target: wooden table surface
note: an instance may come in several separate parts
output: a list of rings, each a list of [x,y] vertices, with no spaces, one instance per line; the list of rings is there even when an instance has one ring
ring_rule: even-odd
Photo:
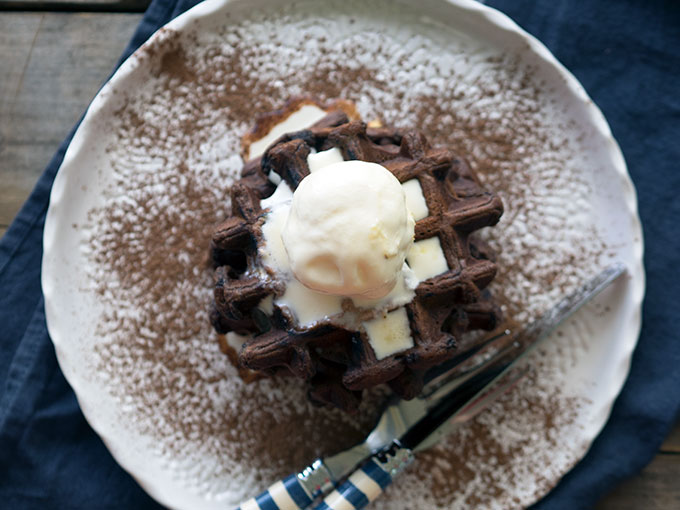
[[[112,69],[139,21],[147,0],[96,0],[42,1],[28,0],[12,1],[0,0],[0,236],[4,233],[58,146],[78,119]],[[678,423],[649,465],[638,475],[622,484],[597,505],[597,510],[657,510],[680,509],[680,425]]]

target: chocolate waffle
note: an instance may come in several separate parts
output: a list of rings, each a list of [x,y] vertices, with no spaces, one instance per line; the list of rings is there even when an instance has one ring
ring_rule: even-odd
[[[502,201],[495,195],[483,190],[467,162],[450,150],[432,148],[421,133],[382,127],[368,127],[362,121],[350,121],[344,112],[336,110],[308,129],[284,135],[269,147],[262,157],[248,161],[242,170],[242,178],[231,189],[232,214],[214,233],[211,246],[215,275],[215,298],[210,320],[219,333],[235,332],[253,335],[244,344],[239,355],[239,364],[252,370],[275,374],[291,374],[308,382],[310,399],[315,403],[334,406],[349,411],[356,409],[364,389],[385,383],[402,397],[411,398],[421,390],[425,370],[451,358],[472,345],[460,343],[465,333],[476,329],[491,330],[498,324],[499,311],[486,288],[497,273],[493,255],[485,244],[470,237],[474,231],[497,223],[503,211]],[[285,292],[287,282],[260,261],[259,250],[264,242],[262,228],[268,214],[259,203],[274,192],[275,186],[269,177],[275,172],[293,191],[308,173],[307,158],[311,151],[323,151],[335,147],[340,149],[345,160],[359,160],[379,163],[392,172],[401,183],[417,178],[427,205],[427,215],[416,222],[415,241],[438,237],[448,270],[418,283],[412,300],[405,306],[414,347],[378,359],[362,322],[391,311],[360,308],[350,299],[342,300],[343,313],[357,319],[354,323],[327,318],[305,327],[298,323],[293,312],[275,300]],[[261,303],[272,295],[274,305],[267,314]]]

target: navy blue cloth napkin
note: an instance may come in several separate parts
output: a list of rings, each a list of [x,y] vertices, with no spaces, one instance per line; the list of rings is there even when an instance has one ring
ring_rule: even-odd
[[[680,4],[671,0],[606,2],[595,0],[492,0],[486,3],[507,13],[524,28],[539,38],[576,76],[604,112],[622,148],[638,192],[646,246],[645,261],[648,279],[642,332],[629,377],[606,426],[586,456],[535,509],[574,509],[590,508],[601,496],[648,463],[680,413],[680,347],[678,327],[680,320],[680,281],[677,268],[680,261],[680,199],[680,95],[677,88],[680,72]],[[66,138],[0,244],[0,509],[149,509],[160,508],[113,459],[82,416],[73,393],[61,373],[46,329],[40,281],[43,226],[52,182],[71,136]],[[196,0],[154,0],[120,61],[128,56],[159,27],[195,4]]]

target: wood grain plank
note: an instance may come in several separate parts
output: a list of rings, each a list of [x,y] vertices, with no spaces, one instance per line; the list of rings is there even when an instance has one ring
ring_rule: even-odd
[[[595,506],[595,510],[667,510],[680,508],[680,455],[674,454],[659,454],[654,459],[640,474],[624,482]]]
[[[3,0],[0,4],[0,6],[8,4],[11,4],[28,8],[38,5],[38,7],[47,3],[55,5],[64,4],[73,4],[80,5],[85,8],[91,5],[128,5],[132,4],[137,5],[148,5],[149,0]]]
[[[0,59],[2,63],[2,72],[0,72],[0,112],[6,113],[9,104],[19,91],[34,42],[44,15],[21,16],[8,14],[0,17]]]
[[[142,16],[133,14],[3,13],[0,17],[0,61],[3,67],[0,80],[0,195],[0,224],[9,224],[34,185],[38,177],[63,139],[84,111],[91,100],[110,73]]]
[[[660,451],[667,453],[671,453],[680,454],[680,422],[676,424],[676,425],[662,445]],[[678,485],[680,485],[680,478],[678,481]]]
[[[143,12],[148,6],[151,0],[0,0],[0,11],[38,11],[83,12]]]

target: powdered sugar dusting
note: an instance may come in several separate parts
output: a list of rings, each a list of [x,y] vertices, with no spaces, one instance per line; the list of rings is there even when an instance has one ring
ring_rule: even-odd
[[[129,92],[116,116],[115,141],[107,149],[114,164],[114,182],[103,198],[103,206],[91,211],[91,279],[98,283],[97,297],[109,310],[99,322],[96,373],[120,404],[121,423],[154,439],[155,452],[178,483],[208,499],[235,504],[321,455],[335,452],[356,442],[370,429],[385,390],[379,388],[367,397],[357,417],[311,407],[298,380],[262,379],[246,385],[220,350],[207,316],[213,282],[207,259],[211,230],[227,215],[229,187],[240,171],[239,137],[251,126],[254,114],[276,108],[293,95],[308,94],[324,99],[341,97],[355,101],[364,119],[379,117],[389,124],[423,130],[435,144],[447,144],[468,158],[487,187],[501,194],[507,210],[500,224],[484,234],[498,252],[500,273],[493,290],[503,297],[508,315],[526,322],[593,273],[604,248],[594,229],[590,214],[591,183],[566,113],[517,58],[483,46],[460,33],[456,37],[407,10],[378,12],[379,3],[331,2],[322,16],[297,6],[274,16],[252,18],[212,31],[180,35],[166,30],[139,55],[139,73],[148,73],[139,89]],[[428,469],[411,470],[375,508],[466,508],[507,508],[526,504],[548,489],[579,458],[586,446],[579,438],[579,408],[586,400],[560,390],[560,380],[587,350],[576,338],[555,351],[553,347],[534,357],[533,377],[422,458]],[[570,444],[555,456],[557,444]]]

